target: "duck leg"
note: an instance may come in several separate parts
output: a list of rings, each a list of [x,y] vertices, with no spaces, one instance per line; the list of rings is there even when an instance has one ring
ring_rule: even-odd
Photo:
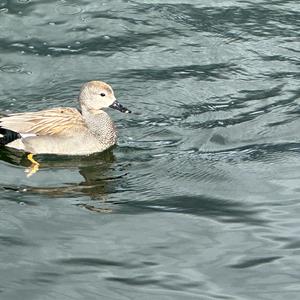
[[[40,164],[33,158],[33,154],[31,153],[27,155],[27,159],[32,163],[30,167],[25,170],[26,174],[27,172],[27,177],[29,177],[36,173],[39,169]]]

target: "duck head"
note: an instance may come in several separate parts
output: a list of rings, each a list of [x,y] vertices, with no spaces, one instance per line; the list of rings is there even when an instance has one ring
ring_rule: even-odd
[[[106,84],[105,82],[99,81],[91,81],[84,84],[81,88],[79,96],[79,99],[81,106],[87,109],[96,113],[97,111],[102,110],[109,107],[117,110],[124,113],[130,113],[132,112],[119,103],[115,98],[113,90],[110,85]]]

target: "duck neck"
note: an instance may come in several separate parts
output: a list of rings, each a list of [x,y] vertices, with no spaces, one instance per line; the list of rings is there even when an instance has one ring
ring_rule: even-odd
[[[112,120],[108,114],[105,111],[101,110],[93,110],[89,109],[84,106],[82,106],[82,115],[85,122],[90,131],[97,139],[100,143],[111,146],[112,145],[116,143],[116,131],[115,126]]]

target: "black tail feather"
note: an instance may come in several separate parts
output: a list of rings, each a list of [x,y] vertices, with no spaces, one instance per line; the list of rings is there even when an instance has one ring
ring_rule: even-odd
[[[0,126],[0,146],[3,146],[17,139],[21,138],[21,135],[18,133],[8,129],[2,128]]]

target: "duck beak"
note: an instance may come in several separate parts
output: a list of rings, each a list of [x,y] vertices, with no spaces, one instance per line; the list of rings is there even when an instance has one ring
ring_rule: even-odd
[[[116,99],[109,107],[117,110],[123,113],[130,113],[132,112],[118,102]]]

